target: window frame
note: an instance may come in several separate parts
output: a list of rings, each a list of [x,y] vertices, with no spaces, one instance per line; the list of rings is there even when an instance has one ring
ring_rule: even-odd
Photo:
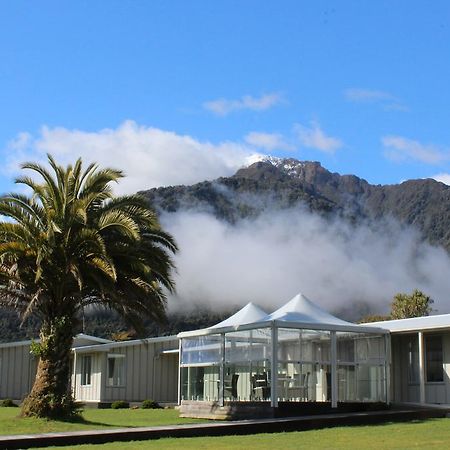
[[[442,384],[445,382],[444,373],[444,342],[442,334],[430,334],[424,336],[425,360],[425,377],[426,383],[433,384]],[[429,379],[434,377],[430,377],[429,367],[431,370],[435,370],[438,366],[440,371],[439,373],[440,379]],[[429,344],[432,340],[436,341],[438,338],[440,342],[440,349],[433,348],[429,351]],[[440,358],[436,359],[436,353],[440,350]],[[430,368],[430,362],[434,365],[433,369]],[[429,356],[434,355],[433,359],[429,358]]]
[[[90,355],[82,355],[81,358],[81,373],[80,386],[86,387],[87,386],[92,386],[92,355],[88,354]],[[89,361],[89,364],[87,364],[87,361]],[[86,370],[89,369],[89,371]]]
[[[122,387],[126,387],[126,354],[111,353],[107,355],[106,385],[107,387],[111,388]],[[110,371],[110,360],[118,360],[122,361],[122,376],[123,377],[119,378],[120,383],[114,385],[114,376],[111,376]]]

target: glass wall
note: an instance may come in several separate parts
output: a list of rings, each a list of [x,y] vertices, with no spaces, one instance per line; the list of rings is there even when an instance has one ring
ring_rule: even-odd
[[[279,401],[313,401],[322,402],[331,400],[331,333],[328,331],[306,330],[289,329],[279,328],[278,333],[278,365],[277,392]]]
[[[384,335],[349,332],[336,332],[317,330],[279,328],[277,332],[276,355],[272,355],[271,328],[256,329],[204,336],[182,338],[180,362],[181,366],[181,399],[201,401],[271,401],[272,359],[276,359],[276,397],[273,401],[320,402],[386,402],[386,341]],[[333,379],[337,388],[336,395],[332,396]],[[335,334],[336,347],[332,349]],[[337,357],[332,361],[332,354]]]
[[[385,339],[383,335],[374,335],[358,333],[336,332],[337,360],[337,383],[338,393],[337,398],[339,402],[382,402],[386,401],[386,356]]]
[[[218,401],[220,388],[220,365],[222,360],[221,351],[223,339],[221,335],[208,335],[182,339],[180,360],[181,368],[181,400],[211,401]]]
[[[224,400],[249,401],[270,401],[271,359],[271,330],[268,328],[245,331],[226,333],[225,338],[224,392]]]

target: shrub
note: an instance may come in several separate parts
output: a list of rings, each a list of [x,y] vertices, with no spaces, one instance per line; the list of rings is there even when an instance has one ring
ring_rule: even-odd
[[[0,406],[3,407],[17,407],[17,406],[12,399],[5,399],[0,401]]]
[[[117,400],[119,401],[116,401],[111,404],[111,408],[114,409],[124,409],[129,408],[129,403],[125,401],[121,400]]]
[[[156,401],[149,399],[142,401],[141,409],[159,409],[160,407],[160,406]]]

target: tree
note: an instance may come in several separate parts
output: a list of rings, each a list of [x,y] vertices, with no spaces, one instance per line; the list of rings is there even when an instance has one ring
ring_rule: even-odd
[[[389,320],[392,318],[388,315],[372,314],[370,314],[365,316],[358,321],[358,323],[369,323],[383,321]]]
[[[401,319],[415,317],[428,316],[432,310],[431,305],[434,301],[428,296],[416,288],[411,295],[403,293],[399,293],[395,295],[391,305],[391,319]]]
[[[84,309],[97,304],[116,311],[130,323],[136,331],[142,331],[144,317],[160,321],[165,318],[165,292],[173,292],[174,286],[171,276],[173,265],[171,257],[177,249],[174,239],[161,229],[156,216],[144,199],[137,195],[114,197],[111,185],[123,176],[120,170],[100,169],[94,163],[83,170],[81,158],[72,166],[60,167],[48,154],[49,169],[34,163],[24,163],[21,168],[33,171],[38,181],[28,176],[19,177],[15,182],[31,188],[31,195],[13,193],[0,197],[0,214],[7,218],[0,222],[0,306],[14,308],[24,320],[32,314],[40,319],[39,342],[31,346],[39,359],[35,381],[30,393],[23,403],[22,415],[60,418],[74,415],[74,403],[69,387],[71,345],[78,326],[80,314]]]

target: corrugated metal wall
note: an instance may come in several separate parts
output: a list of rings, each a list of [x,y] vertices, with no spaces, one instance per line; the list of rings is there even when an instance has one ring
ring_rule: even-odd
[[[122,400],[134,402],[150,399],[160,402],[177,402],[178,390],[178,353],[163,354],[162,351],[177,348],[178,344],[177,340],[158,342],[143,342],[138,344],[114,348],[106,354],[103,355],[104,359],[105,375],[107,370],[106,365],[107,355],[112,353],[125,355],[125,387],[115,387],[107,386],[107,375],[103,379],[101,400],[107,402],[118,400]]]
[[[37,365],[37,359],[30,354],[30,346],[21,344],[19,345],[0,347],[0,398],[9,398],[17,400],[22,400],[28,393],[31,389],[35,376]]]

